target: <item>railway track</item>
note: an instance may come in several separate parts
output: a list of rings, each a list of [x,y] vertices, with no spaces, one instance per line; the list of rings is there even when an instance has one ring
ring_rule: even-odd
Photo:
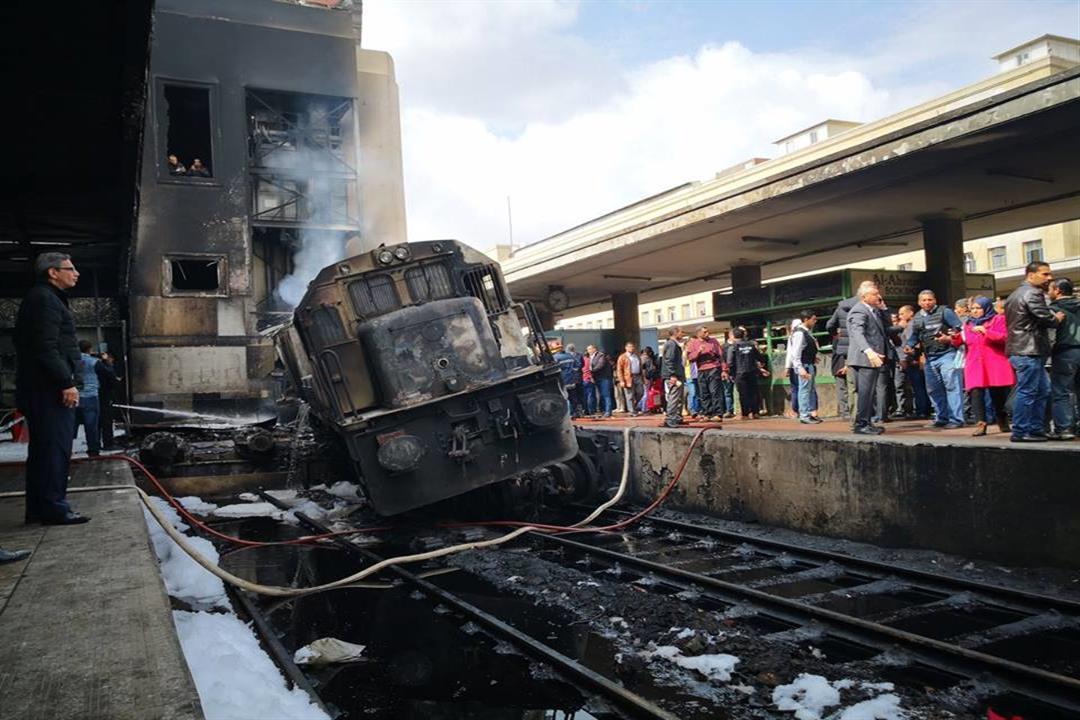
[[[935,670],[941,683],[989,675],[1016,694],[1030,699],[1047,715],[1061,710],[1066,718],[1080,713],[1080,602],[1031,593],[770,540],[752,538],[704,526],[651,516],[639,525],[617,533],[534,534],[531,541],[548,550],[543,556],[600,574],[617,573],[621,579],[650,592],[673,594],[692,591],[713,609],[746,611],[759,627],[781,634],[809,626],[821,627],[821,645],[843,656],[864,660],[900,647],[918,664]],[[632,513],[609,510],[605,519],[615,522]]]
[[[986,706],[1022,708],[1025,719],[1080,717],[1080,603],[886,564],[652,516],[638,525],[618,533],[531,534],[517,541],[508,551],[537,557],[602,578],[662,596],[678,595],[681,601],[733,619],[736,626],[777,642],[808,640],[839,667],[850,663],[889,666],[887,679],[908,687],[947,693],[951,687],[976,687],[983,693],[980,717],[986,717]],[[603,699],[625,717],[674,718],[653,697],[629,691],[615,674],[599,672],[522,629],[495,609],[398,566],[386,572],[439,604],[483,627],[489,634],[548,666],[586,693]],[[381,560],[374,552],[343,540],[337,545],[366,565]],[[324,533],[326,525],[300,515],[303,524]],[[630,514],[611,510],[603,519],[619,521]]]

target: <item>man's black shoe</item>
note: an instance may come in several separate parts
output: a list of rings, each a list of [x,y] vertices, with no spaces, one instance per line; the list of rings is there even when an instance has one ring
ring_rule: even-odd
[[[1044,432],[1042,433],[1038,433],[1042,436],[1051,441],[1057,441],[1062,440],[1062,436],[1060,434],[1053,432]]]
[[[943,429],[956,429],[964,427],[962,424],[954,423],[948,423],[941,426],[939,426]]]
[[[949,423],[941,422],[933,422],[932,424],[928,426],[928,428],[932,428],[939,429],[943,428]]]
[[[1041,435],[1012,435],[1010,439],[1013,442],[1047,442],[1048,438]]]
[[[868,435],[876,435],[880,434],[885,430],[874,426],[860,426],[853,429],[853,434]]]
[[[46,519],[41,520],[43,525],[65,525],[80,524],[89,522],[91,518],[80,514],[76,512],[70,512],[60,518]]]
[[[1076,438],[1076,434],[1069,432],[1058,433],[1058,439],[1062,441],[1070,441]]]
[[[8,563],[22,560],[30,556],[31,552],[27,550],[22,550],[10,551],[0,548],[0,564]]]

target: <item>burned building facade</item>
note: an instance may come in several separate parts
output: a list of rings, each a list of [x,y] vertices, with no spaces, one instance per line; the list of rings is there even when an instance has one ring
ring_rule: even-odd
[[[137,222],[128,263],[129,354],[132,401],[137,405],[245,417],[266,416],[273,403],[275,350],[260,331],[288,313],[319,268],[344,257],[347,242],[353,249],[406,240],[396,90],[391,59],[384,53],[359,49],[360,3],[319,3],[319,7],[269,0],[161,0],[156,4],[149,67]]]

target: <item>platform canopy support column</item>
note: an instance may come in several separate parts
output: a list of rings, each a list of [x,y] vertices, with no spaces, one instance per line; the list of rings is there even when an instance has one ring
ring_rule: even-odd
[[[933,290],[937,297],[938,303],[950,308],[955,301],[965,296],[966,289],[963,241],[963,221],[957,217],[940,216],[922,218],[923,245],[928,289]]]
[[[640,335],[640,327],[638,311],[638,292],[620,292],[612,294],[611,301],[614,316],[613,325],[618,338],[620,351],[626,342],[639,343]]]
[[[761,266],[757,264],[752,264],[748,265],[735,265],[731,267],[731,276],[733,293],[737,294],[741,291],[748,290],[755,290],[761,287]]]

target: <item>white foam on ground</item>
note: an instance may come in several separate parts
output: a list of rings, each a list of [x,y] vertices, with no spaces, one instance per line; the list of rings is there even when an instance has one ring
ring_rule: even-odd
[[[773,692],[773,702],[780,711],[794,711],[796,720],[821,720],[821,713],[827,708],[840,704],[840,692],[823,676],[802,673],[792,683],[776,687]]]
[[[301,688],[289,689],[277,667],[263,650],[251,629],[236,617],[228,600],[221,580],[191,559],[165,532],[154,517],[144,510],[150,536],[169,595],[197,607],[221,608],[228,612],[173,611],[173,620],[207,720],[247,720],[251,718],[271,718],[285,720],[330,720]],[[154,497],[150,500],[175,527],[182,532],[189,529],[175,509],[162,499]],[[203,538],[188,536],[188,543],[217,565],[220,557],[212,544]]]
[[[270,502],[246,502],[222,506],[213,511],[213,517],[225,518],[270,517],[276,519],[281,519],[285,513]]]
[[[865,690],[893,690],[892,683],[869,683],[843,679],[831,682],[822,676],[802,673],[792,683],[776,687],[773,692],[772,700],[779,710],[794,713],[795,720],[821,720],[826,709],[839,705],[841,701],[840,690],[847,690],[858,686]],[[834,712],[827,716],[838,720],[902,720],[908,716],[900,706],[900,697],[890,693],[857,703],[845,709],[838,715]]]
[[[884,694],[872,699],[858,703],[844,710],[840,716],[839,720],[900,720],[908,715],[900,708],[900,698],[894,694]]]
[[[175,498],[186,510],[194,514],[206,516],[211,514],[219,507],[216,504],[207,502],[196,496],[183,497]]]
[[[280,672],[263,650],[252,630],[234,615],[197,612],[173,611],[173,619],[207,720],[247,720],[251,718],[271,718],[283,720],[329,720],[328,716],[299,688],[288,689]]]
[[[670,645],[658,647],[646,654],[651,657],[658,657],[669,661],[681,667],[696,671],[710,680],[722,682],[728,682],[735,667],[741,660],[737,657],[726,654],[706,654],[694,656],[684,656],[679,648]]]
[[[144,508],[144,513],[152,543],[160,565],[160,569],[168,594],[193,606],[209,608],[229,606],[222,581],[195,561],[166,534],[157,521]],[[217,565],[220,555],[211,542],[201,537],[188,537],[188,543],[201,554]],[[150,500],[170,521],[174,527],[182,532],[189,528],[181,521],[179,514],[166,501],[155,497]]]

